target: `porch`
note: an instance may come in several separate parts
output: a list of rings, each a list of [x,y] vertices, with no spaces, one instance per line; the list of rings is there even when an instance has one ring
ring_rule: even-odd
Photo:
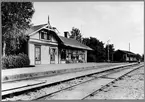
[[[68,47],[64,46],[66,47],[63,47],[59,48],[61,47],[58,48],[59,50],[58,54],[59,52],[59,63],[86,63],[87,61],[87,50],[74,48],[70,47]]]

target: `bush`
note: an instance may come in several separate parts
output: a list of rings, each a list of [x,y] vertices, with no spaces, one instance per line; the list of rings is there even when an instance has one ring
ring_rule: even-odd
[[[2,58],[2,68],[5,69],[17,68],[26,67],[24,66],[29,66],[30,62],[30,61],[27,55],[22,53],[21,53],[17,55],[11,55],[3,57]]]
[[[2,57],[2,67],[3,69],[8,68],[9,64],[8,61],[8,57]]]
[[[30,63],[29,57],[25,54],[21,53],[19,53],[18,56],[22,57],[23,61],[22,59],[24,66],[26,65],[29,65]]]
[[[87,56],[88,62],[96,62],[97,61],[96,57],[92,54],[90,54]]]

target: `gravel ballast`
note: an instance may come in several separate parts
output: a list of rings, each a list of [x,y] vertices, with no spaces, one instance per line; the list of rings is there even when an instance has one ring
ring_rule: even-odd
[[[93,96],[88,97],[87,99],[91,99],[89,100],[94,99],[144,99],[144,67],[141,67],[141,68],[130,73],[126,76],[122,78],[123,79],[117,81],[113,84],[99,92]]]

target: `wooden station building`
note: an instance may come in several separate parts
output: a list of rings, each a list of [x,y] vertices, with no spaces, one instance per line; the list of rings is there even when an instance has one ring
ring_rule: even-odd
[[[68,63],[72,63],[87,62],[87,50],[92,50],[91,48],[81,43],[74,39],[69,38],[67,37],[68,33],[69,32],[64,32],[64,38],[63,36],[59,36],[59,34],[58,30],[50,25],[49,20],[47,24],[43,24],[35,26],[33,26],[29,29],[26,32],[27,36],[28,34],[29,39],[27,43],[26,50],[28,51],[26,51],[29,57],[30,61],[30,65],[43,64],[51,64]]]

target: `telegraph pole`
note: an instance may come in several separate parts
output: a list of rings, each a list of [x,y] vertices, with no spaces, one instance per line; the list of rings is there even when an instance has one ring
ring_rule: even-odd
[[[129,44],[129,52],[130,50],[130,42]]]
[[[83,34],[82,27],[82,23],[81,26],[81,31],[80,29],[81,36]],[[82,44],[82,40],[81,38],[81,42]]]
[[[108,48],[108,63],[109,61],[109,44],[110,38],[107,42]]]
[[[81,25],[81,34],[82,32],[82,23]]]
[[[129,53],[130,51],[130,42],[129,44]],[[130,54],[129,56],[129,63],[130,61]]]

